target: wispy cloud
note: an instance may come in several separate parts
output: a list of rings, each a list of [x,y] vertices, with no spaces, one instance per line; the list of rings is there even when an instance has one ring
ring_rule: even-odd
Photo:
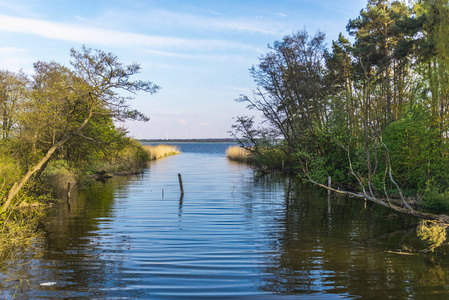
[[[252,91],[250,88],[246,87],[233,86],[229,86],[228,89],[230,91],[233,93],[238,93],[242,94],[249,93]]]
[[[25,49],[9,47],[0,48],[0,64],[1,68],[4,68],[13,71],[17,71],[25,65],[29,65],[31,70],[31,65],[34,60],[30,57]],[[28,71],[27,69],[23,71]]]
[[[154,49],[170,49],[199,50],[203,51],[239,49],[258,51],[252,46],[241,43],[229,41],[212,39],[186,39],[175,37],[155,36],[105,29],[91,27],[59,22],[53,22],[28,18],[22,18],[0,15],[0,30],[17,33],[32,34],[46,38],[65,41],[98,45],[114,46],[139,47]]]
[[[280,12],[274,14],[280,17],[284,17],[283,18],[287,17],[287,15],[283,13],[278,13]]]
[[[177,12],[159,9],[160,10],[153,10],[149,13],[137,14],[133,11],[132,17],[124,12],[109,11],[103,18],[110,20],[119,19],[123,22],[135,22],[140,24],[144,24],[149,28],[162,25],[167,28],[171,27],[181,29],[200,29],[205,32],[247,33],[252,34],[272,35],[276,36],[285,33],[285,26],[273,19],[252,17],[251,16],[239,17],[224,17],[220,15],[207,16]]]

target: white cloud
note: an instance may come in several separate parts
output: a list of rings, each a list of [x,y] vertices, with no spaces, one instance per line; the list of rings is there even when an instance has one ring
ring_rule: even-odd
[[[30,71],[33,60],[28,54],[25,49],[9,47],[0,48],[0,64],[1,68],[7,69],[11,71],[18,71],[25,65],[30,66],[30,70],[23,70],[26,72]]]
[[[0,30],[17,33],[32,34],[51,39],[89,44],[97,44],[111,46],[142,47],[154,49],[175,49],[208,51],[215,50],[244,49],[258,51],[254,47],[242,43],[219,40],[193,39],[186,39],[174,37],[155,36],[90,27],[71,24],[26,18],[22,18],[0,15]]]
[[[283,18],[287,17],[287,15],[283,13],[278,13],[280,12],[274,14],[280,17],[284,17]]]

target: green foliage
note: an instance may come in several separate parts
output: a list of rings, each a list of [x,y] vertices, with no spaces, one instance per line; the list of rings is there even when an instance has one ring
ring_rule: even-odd
[[[292,164],[281,145],[267,143],[263,143],[263,145],[259,145],[258,150],[252,152],[252,159],[255,165],[256,165],[263,170],[266,171],[283,170],[283,168],[289,168]]]
[[[43,206],[37,205],[32,206],[19,209],[12,213],[4,215],[0,218],[0,270],[7,268],[9,264],[14,264],[16,260],[24,257],[32,246],[36,244],[41,236],[41,231],[38,230],[38,225],[44,216]]]
[[[347,30],[355,39],[353,44],[341,34],[332,44],[332,53],[322,48],[323,34],[319,33],[312,38],[304,31],[293,34],[273,43],[268,53],[260,58],[259,64],[250,70],[257,87],[252,96],[240,96],[239,101],[248,103],[248,107],[259,111],[265,119],[265,128],[257,128],[252,117],[239,117],[234,128],[243,138],[243,144],[248,148],[254,145],[253,156],[260,166],[278,168],[280,157],[287,160],[301,177],[325,184],[330,175],[333,183],[368,194],[372,197],[407,196],[425,195],[425,206],[445,210],[446,191],[449,187],[449,173],[445,170],[449,164],[449,140],[447,134],[449,126],[448,49],[449,7],[446,0],[424,0],[408,4],[404,2],[384,0],[369,0],[358,17],[348,22]],[[275,146],[266,141],[280,140],[284,142]],[[429,190],[429,182],[435,187]]]
[[[423,200],[421,205],[425,208],[432,211],[439,212],[449,212],[449,189],[445,189],[446,185],[437,184],[435,180],[431,179],[426,182],[425,188],[422,192],[422,200]]]
[[[23,188],[41,182],[51,183],[53,191],[64,190],[67,183],[76,181],[76,175],[92,169],[93,165],[107,161],[113,164],[115,170],[140,169],[148,159],[148,154],[141,147],[125,136],[126,132],[115,127],[114,120],[130,119],[148,121],[147,117],[140,112],[129,108],[128,100],[133,99],[125,93],[134,94],[139,91],[154,93],[160,88],[149,81],[131,80],[131,76],[140,72],[140,65],[136,63],[129,65],[122,64],[115,55],[99,50],[93,50],[83,46],[81,51],[71,50],[72,69],[56,62],[34,62],[34,74],[30,79],[22,73],[16,74],[6,71],[0,71],[0,105],[1,145],[0,162],[4,162],[0,171],[4,178],[0,185],[0,212],[4,213],[20,201],[19,197]],[[8,171],[16,165],[15,174],[22,174],[17,178],[11,178]],[[38,189],[37,185],[32,188]]]
[[[41,179],[44,184],[46,188],[52,192],[53,196],[60,199],[64,197],[67,193],[68,184],[70,183],[73,188],[78,181],[78,176],[75,172],[75,170],[71,169],[67,161],[62,159],[58,160],[54,160],[49,163],[42,174]]]
[[[117,171],[123,171],[132,170],[136,171],[142,169],[150,159],[150,157],[141,144],[141,143],[133,139],[129,138],[125,140],[125,144],[123,148],[119,150],[117,155],[114,161],[118,162]]]
[[[431,115],[429,110],[423,105],[416,105],[403,118],[389,125],[383,134],[384,140],[390,150],[393,168],[397,177],[407,188],[420,191],[425,189],[428,181],[431,179],[439,184],[443,184],[449,181],[449,175],[446,170],[449,160],[449,149],[447,143],[440,140],[439,130],[431,126]]]
[[[436,191],[429,191],[423,195],[423,201],[422,206],[427,209],[435,212],[442,213],[440,212],[448,213],[449,211],[449,194],[447,193],[440,193]]]
[[[430,251],[433,252],[435,248],[440,246],[446,239],[446,227],[441,225],[435,221],[426,220],[422,220],[419,225],[417,229],[417,234],[419,238],[420,238],[428,244],[426,251]]]
[[[0,141],[0,200],[2,197],[7,192],[7,188],[11,186],[15,182],[19,179],[21,174],[19,165],[16,160],[12,157],[9,152],[10,148],[6,144],[5,142]]]
[[[100,171],[105,171],[109,173],[114,173],[127,172],[132,173],[140,170],[145,167],[150,158],[147,152],[138,141],[127,137],[122,137],[119,144],[115,144],[113,148],[109,149],[108,153],[104,153],[100,156],[98,156],[94,159],[91,158],[89,165],[83,169],[83,173],[91,174]]]

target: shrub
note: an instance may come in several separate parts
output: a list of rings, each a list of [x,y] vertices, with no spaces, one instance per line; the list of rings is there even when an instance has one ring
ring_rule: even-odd
[[[290,162],[288,157],[284,151],[281,145],[265,145],[259,146],[258,152],[254,151],[252,154],[252,160],[254,164],[260,168],[265,171],[272,170],[283,170],[284,166],[286,169],[292,165]]]
[[[68,183],[74,185],[77,181],[77,177],[75,173],[71,170],[66,160],[54,160],[56,161],[51,161],[42,174],[42,178],[45,183],[49,189],[53,192],[53,196],[57,198],[62,198],[67,192]]]
[[[424,191],[423,198],[422,206],[427,209],[440,213],[441,212],[449,212],[449,190],[442,192],[441,188],[438,187],[434,180],[428,180],[426,183],[426,187]]]
[[[423,198],[422,206],[427,209],[431,210],[438,213],[445,212],[449,212],[449,195],[446,191],[446,193],[440,193],[436,191],[431,191],[425,193],[422,198]]]

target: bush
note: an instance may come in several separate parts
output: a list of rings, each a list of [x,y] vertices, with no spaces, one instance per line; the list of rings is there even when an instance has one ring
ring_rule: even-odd
[[[282,145],[264,145],[258,147],[258,151],[252,151],[252,159],[255,165],[265,171],[272,170],[282,170],[288,168],[293,165],[289,163],[289,159],[282,147]]]
[[[62,198],[67,192],[67,188],[69,183],[73,185],[77,183],[78,177],[74,171],[70,169],[67,161],[63,160],[56,160],[50,162],[42,174],[41,178],[45,183],[47,188],[52,191],[54,197],[58,198]]]
[[[449,178],[447,171],[447,166],[449,162],[449,149],[447,143],[440,139],[439,129],[430,125],[431,114],[426,106],[416,106],[409,112],[405,113],[403,118],[394,122],[387,126],[383,136],[384,141],[389,148],[392,165],[397,181],[407,189],[418,190],[422,190],[426,189],[426,183],[430,180],[438,181],[439,183],[447,186]]]
[[[122,138],[119,145],[114,145],[114,149],[108,149],[109,151],[100,156],[93,156],[87,159],[90,164],[81,164],[81,173],[86,174],[92,174],[100,171],[104,171],[108,173],[134,173],[144,168],[149,160],[149,155],[138,141],[130,138]]]
[[[445,212],[449,212],[449,188],[445,192],[441,192],[441,190],[432,179],[426,182],[426,187],[422,198],[423,198],[422,206],[425,208],[438,213]]]
[[[0,152],[0,199],[7,195],[6,194],[10,186],[15,182],[19,180],[21,174],[19,165],[10,157]]]

